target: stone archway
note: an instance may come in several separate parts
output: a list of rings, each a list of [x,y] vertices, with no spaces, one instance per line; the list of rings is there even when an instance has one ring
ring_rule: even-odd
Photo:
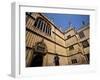
[[[31,62],[30,67],[34,67],[43,66],[43,59],[47,52],[47,47],[45,43],[44,44],[44,39],[40,40],[42,41],[36,43],[36,44],[33,48],[34,52],[33,50],[33,57]]]

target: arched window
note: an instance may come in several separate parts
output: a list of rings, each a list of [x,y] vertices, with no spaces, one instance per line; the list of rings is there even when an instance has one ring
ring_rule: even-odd
[[[49,23],[45,20],[40,17],[38,17],[35,22],[34,25],[34,27],[40,30],[48,35],[51,35],[51,27]]]

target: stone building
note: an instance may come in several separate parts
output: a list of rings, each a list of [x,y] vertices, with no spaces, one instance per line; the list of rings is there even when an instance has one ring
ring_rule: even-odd
[[[26,56],[25,61],[26,59],[26,67],[43,66],[55,66],[55,58],[56,54],[59,58],[59,65],[63,65],[80,64],[89,64],[89,25],[86,26],[77,31],[72,27],[71,26],[64,32],[63,32],[51,21],[45,16],[43,14],[39,13],[30,12],[26,12],[26,39],[25,37],[26,43]]]

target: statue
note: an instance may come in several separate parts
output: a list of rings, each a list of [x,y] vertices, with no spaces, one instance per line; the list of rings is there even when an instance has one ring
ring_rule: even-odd
[[[55,66],[59,66],[59,59],[60,59],[57,53],[54,58],[54,60]]]

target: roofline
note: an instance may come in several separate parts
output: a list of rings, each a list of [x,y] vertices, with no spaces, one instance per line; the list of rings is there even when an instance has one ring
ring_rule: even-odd
[[[89,25],[85,25],[87,26],[81,28],[78,30],[77,31],[78,33],[85,30],[85,29],[89,28]]]
[[[79,32],[84,30],[88,28],[89,28],[89,24],[84,27],[80,28],[79,30],[75,30],[73,27],[69,30],[67,32],[63,32],[55,25],[45,16],[41,13],[37,13],[39,14],[44,18],[52,25],[63,34],[63,35],[67,33],[71,30],[74,30],[75,32]],[[88,27],[87,28],[87,26],[88,26]]]

